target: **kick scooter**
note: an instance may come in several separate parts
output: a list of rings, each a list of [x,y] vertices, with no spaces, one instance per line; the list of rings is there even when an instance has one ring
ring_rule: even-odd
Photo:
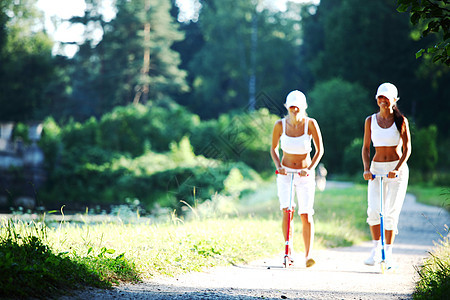
[[[380,228],[381,250],[381,260],[380,265],[381,269],[381,273],[384,274],[386,270],[386,264],[385,259],[386,261],[385,252],[385,235],[384,231],[383,210],[383,178],[387,178],[389,176],[386,174],[376,174],[378,175],[373,174],[372,177],[374,179],[377,177],[381,178],[380,179]]]
[[[284,267],[286,268],[291,265],[292,265],[292,262],[289,254],[290,240],[290,227],[293,213],[292,204],[293,182],[295,173],[296,174],[300,174],[297,172],[287,172],[288,176],[289,174],[291,178],[290,185],[290,192],[289,205],[287,211],[288,215],[287,232],[287,237],[285,243],[285,244]],[[279,174],[278,170],[277,172],[276,170],[276,174]]]

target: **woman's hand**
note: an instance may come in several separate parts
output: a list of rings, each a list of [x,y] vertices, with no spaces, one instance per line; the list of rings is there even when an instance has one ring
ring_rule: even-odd
[[[364,179],[367,180],[373,180],[373,174],[369,171],[365,171],[363,174]]]
[[[299,173],[300,176],[303,177],[309,176],[309,174],[311,170],[307,169],[302,169]]]
[[[287,173],[285,169],[283,167],[279,167],[278,169],[277,167],[277,173],[283,175],[287,175]]]
[[[398,177],[398,175],[399,171],[397,170],[393,170],[388,173],[388,178],[394,178]]]

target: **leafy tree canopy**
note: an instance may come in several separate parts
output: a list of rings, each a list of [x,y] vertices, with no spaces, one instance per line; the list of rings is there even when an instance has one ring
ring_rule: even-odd
[[[440,62],[450,67],[450,31],[450,1],[446,0],[442,0],[438,1],[434,0],[398,0],[398,6],[397,10],[400,12],[410,12],[410,20],[413,25],[422,28],[422,37],[427,37],[431,32],[439,36],[434,46],[419,50],[416,54],[417,58],[421,56],[425,51],[433,57],[433,62]]]

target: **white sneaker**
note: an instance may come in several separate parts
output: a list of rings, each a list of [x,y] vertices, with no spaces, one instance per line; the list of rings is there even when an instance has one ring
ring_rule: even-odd
[[[377,263],[380,263],[381,261],[381,250],[377,248],[373,248],[369,256],[364,262],[364,264],[371,266],[373,266]]]
[[[386,270],[395,270],[399,267],[397,263],[392,257],[392,252],[387,252],[385,263],[386,267]]]
[[[386,262],[386,270],[390,271],[394,271],[398,269],[399,267],[399,266],[395,261],[391,260],[387,261]]]

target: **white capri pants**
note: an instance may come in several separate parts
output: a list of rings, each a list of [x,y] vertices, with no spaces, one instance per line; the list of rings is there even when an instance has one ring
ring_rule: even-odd
[[[405,197],[408,183],[409,173],[409,168],[405,163],[399,170],[398,177],[394,178],[383,178],[383,210],[384,230],[391,230],[398,234],[398,228],[397,228],[399,217]],[[380,178],[378,177],[373,180],[368,180],[368,196],[367,223],[371,226],[380,225]],[[376,162],[372,161],[370,169],[371,173],[376,175],[387,174],[397,166],[398,161],[388,162]]]
[[[296,172],[294,175],[292,187],[292,207],[295,208],[296,204],[294,200],[296,194],[299,207],[298,212],[299,215],[304,214],[308,214],[308,219],[314,215],[314,211],[313,206],[314,206],[315,186],[315,172],[310,171],[309,176],[301,176],[297,173],[302,169],[293,169],[284,167],[287,172]],[[284,209],[289,207],[291,188],[291,179],[292,174],[283,175],[278,173],[277,178],[278,197],[280,204],[280,210]]]

